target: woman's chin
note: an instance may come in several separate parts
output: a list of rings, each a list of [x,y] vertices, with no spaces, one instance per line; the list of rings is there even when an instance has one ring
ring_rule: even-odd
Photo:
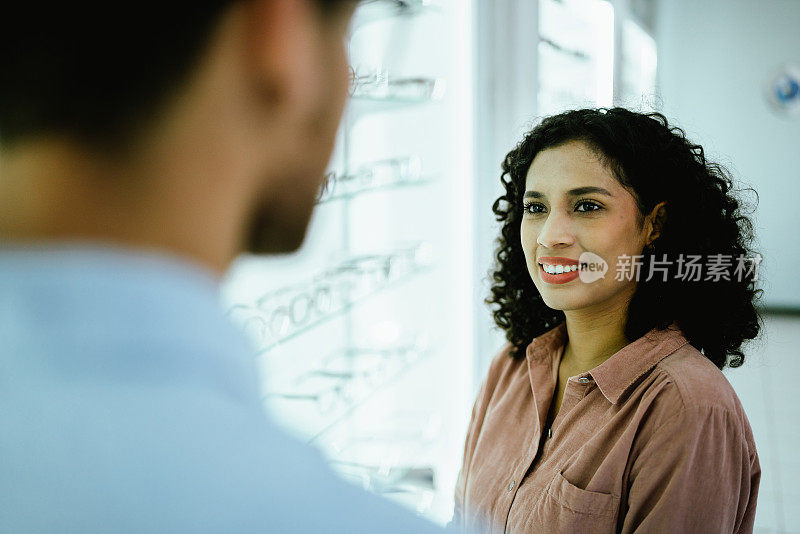
[[[540,292],[543,302],[550,308],[554,310],[566,311],[580,309],[585,307],[589,304],[585,300],[575,295],[567,295],[566,293],[561,295],[555,295],[556,291],[546,289]]]

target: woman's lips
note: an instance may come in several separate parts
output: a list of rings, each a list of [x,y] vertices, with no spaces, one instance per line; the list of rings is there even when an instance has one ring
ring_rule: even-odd
[[[566,265],[564,266],[578,265],[579,261],[573,259],[562,257],[551,257],[545,256],[537,259],[540,264],[559,265]]]
[[[578,278],[580,269],[576,269],[568,273],[554,274],[547,273],[544,269],[541,263],[539,263],[539,270],[542,280],[547,283],[554,284],[562,284],[567,283]],[[573,261],[575,262],[570,264],[564,263],[547,263],[551,265],[577,265],[578,261]],[[549,260],[552,258],[542,258],[542,260]],[[568,260],[565,258],[557,258],[563,260]]]

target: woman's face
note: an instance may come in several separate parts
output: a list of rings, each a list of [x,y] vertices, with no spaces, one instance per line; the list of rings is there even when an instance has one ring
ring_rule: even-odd
[[[634,256],[641,255],[650,235],[651,226],[648,219],[640,230],[637,221],[637,208],[634,198],[616,179],[612,173],[583,142],[572,141],[542,151],[535,157],[527,173],[521,229],[521,241],[530,275],[547,306],[560,310],[594,309],[600,313],[615,305],[626,305],[635,290],[636,276],[616,280],[618,259],[624,255]],[[592,260],[595,269],[600,269],[604,260],[608,267],[603,278],[584,264],[571,274],[547,275],[540,263],[556,264]],[[641,272],[639,280],[645,280],[647,273]],[[558,258],[543,261],[545,257]]]

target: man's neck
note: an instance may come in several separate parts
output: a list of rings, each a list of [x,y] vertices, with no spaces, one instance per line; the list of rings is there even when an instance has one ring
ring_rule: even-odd
[[[0,240],[18,242],[50,242],[82,240],[111,243],[154,251],[166,251],[203,265],[219,274],[224,272],[228,261],[214,245],[223,229],[208,227],[205,240],[198,239],[198,230],[210,222],[213,212],[200,216],[190,192],[183,203],[174,198],[174,192],[159,188],[155,178],[133,166],[116,165],[95,155],[82,152],[71,144],[48,139],[30,147],[17,147],[0,155]]]

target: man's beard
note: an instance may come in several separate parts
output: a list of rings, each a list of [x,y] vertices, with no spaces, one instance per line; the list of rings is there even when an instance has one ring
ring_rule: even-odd
[[[295,155],[294,166],[291,170],[286,169],[277,184],[274,183],[255,207],[248,224],[242,252],[253,254],[278,254],[295,252],[303,244],[316,203],[328,177],[324,173],[333,152],[337,126],[341,117],[341,112],[332,115],[328,106],[313,114],[306,126],[305,146],[315,146],[317,151],[310,154],[304,151]],[[271,183],[268,179],[263,183]]]
[[[243,252],[251,254],[281,254],[294,252],[299,249],[305,239],[314,205],[313,200],[302,206],[298,206],[291,210],[286,210],[267,203],[260,204],[250,219],[245,238]]]

